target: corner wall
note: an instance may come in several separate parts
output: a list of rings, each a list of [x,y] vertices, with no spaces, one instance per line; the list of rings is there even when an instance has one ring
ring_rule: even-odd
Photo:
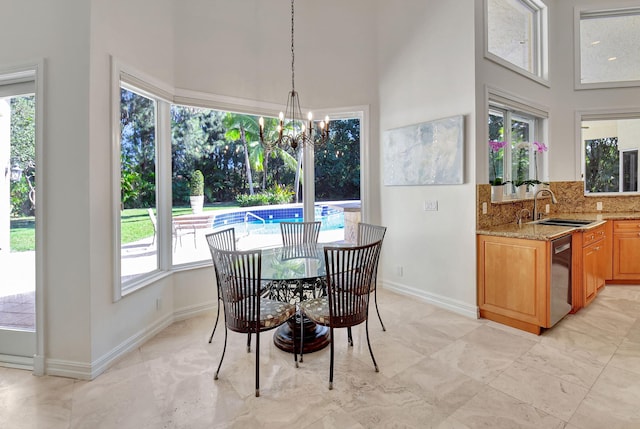
[[[382,186],[383,177],[378,178],[381,191],[381,223],[388,227],[381,262],[384,287],[409,294],[476,318],[475,254],[475,115],[474,0],[447,2],[435,0],[417,2],[408,0],[389,2],[379,0],[378,5],[378,82],[380,102],[379,145],[382,154],[382,138],[386,130],[450,116],[464,114],[464,184],[432,186]],[[424,200],[438,200],[438,211],[428,212],[423,210]]]

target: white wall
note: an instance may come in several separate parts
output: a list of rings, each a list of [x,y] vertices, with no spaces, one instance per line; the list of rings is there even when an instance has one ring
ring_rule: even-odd
[[[381,263],[384,286],[413,294],[449,307],[459,312],[475,316],[476,310],[475,265],[475,127],[474,4],[473,0],[451,2],[402,0],[392,2],[378,1],[378,83],[380,100],[379,131],[381,137],[385,130],[440,118],[462,114],[465,118],[464,185],[419,186],[405,187],[380,186],[382,223],[388,227]],[[425,200],[438,200],[438,212],[424,212],[423,206]],[[402,276],[397,270],[402,266]]]
[[[90,360],[89,274],[90,267],[89,242],[89,156],[89,3],[81,0],[64,0],[53,2],[42,0],[30,1],[8,0],[3,2],[1,24],[4,42],[0,51],[0,64],[4,66],[30,64],[44,58],[44,75],[45,99],[39,101],[44,103],[44,160],[38,160],[44,182],[38,184],[41,197],[38,201],[38,210],[44,213],[44,223],[37,226],[44,229],[44,247],[37,257],[44,258],[44,279],[39,280],[45,289],[45,318],[43,327],[46,337],[44,354],[60,362],[86,362]]]

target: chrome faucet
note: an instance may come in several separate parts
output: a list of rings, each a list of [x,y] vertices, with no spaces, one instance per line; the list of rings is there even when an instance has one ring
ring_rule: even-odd
[[[538,195],[544,192],[548,192],[550,194],[552,201],[553,204],[557,204],[558,202],[554,194],[550,189],[544,188],[537,191],[534,196],[533,218],[534,221],[539,219],[539,215],[537,212],[537,201]]]

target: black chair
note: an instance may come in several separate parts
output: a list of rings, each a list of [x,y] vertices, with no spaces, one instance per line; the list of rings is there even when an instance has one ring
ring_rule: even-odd
[[[206,235],[206,237],[212,256],[213,261],[213,253],[214,249],[221,250],[236,250],[235,228],[229,228]],[[214,267],[217,289],[218,304],[217,307],[217,314],[216,319],[212,333],[209,339],[209,343],[211,343],[216,330],[220,314],[220,307],[223,305],[222,300],[219,275],[214,263]],[[250,344],[250,339],[249,337],[248,348]]]
[[[314,222],[281,222],[280,225],[283,244],[284,246],[288,246],[304,244],[316,244],[318,241],[321,225],[321,221],[316,221]]]
[[[329,389],[333,389],[334,347],[334,328],[350,328],[365,322],[365,327],[368,346],[376,372],[379,371],[370,343],[368,329],[368,309],[371,283],[379,257],[381,245],[381,241],[359,246],[345,246],[325,247],[324,252],[326,268],[327,296],[300,302],[300,313],[318,324],[328,326],[330,330],[330,362]],[[303,337],[301,337],[301,362],[303,346]]]
[[[387,227],[364,223],[358,223],[357,245],[363,245],[378,241],[383,242]],[[376,285],[377,279],[377,272],[378,266],[376,264],[370,290],[374,293],[374,301],[377,314],[383,331],[387,331],[381,318],[377,301],[377,289]],[[350,341],[352,345],[351,335],[349,336]]]
[[[220,250],[213,248],[212,253],[215,266],[217,270],[225,315],[225,339],[223,352],[214,379],[217,380],[226,351],[227,337],[228,330],[241,333],[256,333],[255,396],[260,396],[259,381],[260,332],[276,328],[295,316],[296,306],[292,304],[268,299],[261,297],[261,271],[262,253],[261,249],[244,251]],[[297,357],[294,349],[294,359],[297,365]]]

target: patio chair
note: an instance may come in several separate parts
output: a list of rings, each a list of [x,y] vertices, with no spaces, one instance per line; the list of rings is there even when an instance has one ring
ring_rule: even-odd
[[[313,222],[281,222],[280,225],[283,244],[285,246],[305,244],[316,244],[318,241],[321,225],[321,221],[317,221]]]
[[[324,252],[326,268],[327,296],[300,302],[300,313],[317,324],[328,326],[330,330],[330,360],[329,389],[333,389],[334,347],[334,328],[350,328],[364,322],[369,350],[376,372],[379,371],[370,343],[368,329],[368,309],[371,283],[379,257],[382,242],[379,241],[360,246],[324,246]],[[304,336],[301,336],[301,362]]]
[[[358,227],[357,244],[360,245],[367,244],[378,241],[383,242],[387,227],[359,222]],[[377,314],[383,331],[387,331],[381,318],[377,302],[377,289],[376,285],[377,279],[377,264],[376,264],[370,290],[374,293],[374,301]],[[349,339],[352,346],[352,340],[349,334]]]
[[[148,214],[152,223],[154,233],[152,243],[152,247],[155,243],[156,238],[157,234],[157,219],[154,213],[152,208],[148,208]]]
[[[217,381],[226,350],[228,330],[241,333],[256,333],[255,396],[260,397],[259,378],[260,332],[276,328],[295,316],[296,306],[289,303],[261,298],[261,271],[262,249],[244,251],[222,250],[212,249],[214,262],[220,283],[220,289],[224,306],[225,318],[225,340],[222,355],[214,379]],[[297,365],[297,356],[294,348],[294,360]]]
[[[212,262],[214,257],[213,250],[236,250],[236,245],[235,230],[233,227],[206,235],[206,239],[212,256]],[[214,262],[214,267],[217,289],[217,296],[218,302],[216,319],[213,330],[208,342],[211,343],[216,330],[220,314],[220,307],[223,305],[220,287],[220,282],[219,275]],[[248,346],[249,348],[250,339]]]

